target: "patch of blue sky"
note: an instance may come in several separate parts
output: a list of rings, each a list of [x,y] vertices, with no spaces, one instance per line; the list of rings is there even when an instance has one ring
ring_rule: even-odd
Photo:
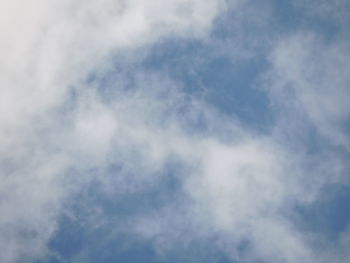
[[[350,201],[350,190],[349,186],[329,185],[322,189],[324,196],[311,205],[297,206],[296,209],[296,220],[298,221],[298,225],[304,233],[312,233],[317,235],[330,241],[337,240],[340,236],[343,233],[347,230],[350,220],[350,212],[348,208],[348,205]]]
[[[162,172],[167,174],[167,176],[162,176],[156,185],[135,192],[112,195],[106,195],[104,186],[97,180],[84,191],[78,193],[70,203],[68,209],[70,213],[63,216],[60,221],[58,231],[50,242],[50,250],[54,252],[52,257],[39,262],[51,263],[57,261],[57,259],[63,259],[74,262],[81,257],[84,262],[128,262],[158,262],[158,258],[155,255],[154,249],[150,243],[140,242],[128,231],[129,221],[135,219],[138,214],[142,215],[156,211],[166,204],[171,203],[173,198],[175,200],[181,190],[180,181],[176,179],[174,172],[179,171],[178,164],[176,168],[167,168]],[[102,223],[99,227],[94,227],[100,218],[96,217],[95,207],[102,213],[102,220],[108,219],[108,222]],[[104,171],[117,177],[119,168],[115,167],[111,167],[110,171]],[[93,173],[102,173],[97,171],[89,171]]]
[[[215,236],[208,236],[204,238],[195,234],[197,225],[186,221],[184,225],[180,227],[183,237],[175,242],[166,252],[156,253],[157,242],[152,239],[142,239],[129,230],[131,222],[140,216],[142,217],[148,214],[157,214],[164,206],[168,207],[179,198],[187,198],[182,189],[181,181],[178,177],[183,171],[178,170],[181,165],[177,163],[171,163],[161,171],[163,175],[156,184],[141,191],[118,195],[106,195],[102,185],[97,181],[73,198],[68,208],[69,213],[61,217],[58,230],[49,244],[51,254],[36,263],[91,262],[98,262],[102,263],[117,262],[173,263],[178,262],[190,263],[195,262],[228,263],[240,263],[229,258],[219,247]],[[238,245],[238,253],[242,256],[249,252],[249,242],[243,242]],[[96,227],[98,217],[94,208],[98,208],[102,216],[102,223]],[[118,168],[112,167],[109,173],[114,173],[118,176]],[[186,208],[179,208],[175,213],[186,213]],[[175,225],[169,224],[169,228],[179,226]],[[188,240],[185,233],[189,234]],[[96,174],[97,171],[90,171]]]
[[[339,23],[333,19],[329,17],[321,16],[310,12],[310,9],[317,8],[317,3],[314,3],[314,6],[305,4],[299,4],[295,1],[279,1],[273,0],[271,7],[272,7],[271,22],[269,28],[273,28],[278,34],[285,35],[296,33],[302,31],[306,31],[315,33],[323,36],[325,40],[331,41],[340,31],[339,27]]]
[[[273,114],[269,107],[269,101],[267,96],[262,90],[257,87],[257,81],[264,67],[264,61],[258,58],[249,61],[245,60],[234,61],[223,53],[216,54],[217,46],[203,43],[196,41],[182,42],[182,40],[173,41],[169,40],[155,46],[152,50],[151,54],[144,62],[144,67],[150,69],[162,71],[184,87],[184,91],[194,97],[200,98],[216,108],[226,115],[237,117],[244,123],[249,126],[264,131],[269,127],[273,121]]]

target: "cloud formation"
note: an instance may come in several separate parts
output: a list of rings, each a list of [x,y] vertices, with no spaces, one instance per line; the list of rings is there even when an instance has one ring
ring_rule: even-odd
[[[348,63],[346,57],[350,47],[342,39],[329,43],[316,34],[303,31],[262,44],[268,66],[258,86],[270,96],[272,110],[278,112],[276,121],[268,134],[260,134],[250,129],[235,116],[228,116],[199,97],[187,93],[180,83],[163,72],[142,67],[142,62],[153,45],[167,39],[174,41],[194,39],[222,47],[223,40],[211,35],[211,28],[216,25],[216,18],[228,10],[233,13],[251,9],[239,1],[198,0],[110,1],[48,1],[33,0],[24,2],[7,0],[0,4],[0,87],[0,158],[1,172],[0,195],[0,262],[10,263],[39,259],[51,254],[49,243],[59,231],[62,216],[80,217],[70,210],[76,201],[84,209],[93,209],[78,196],[87,189],[98,188],[100,197],[113,199],[140,194],[157,187],[173,170],[168,168],[173,162],[181,171],[174,169],[175,180],[180,186],[172,201],[166,199],[160,206],[127,218],[125,222],[117,223],[96,208],[87,222],[88,228],[101,224],[110,228],[113,235],[119,235],[118,224],[128,227],[128,234],[146,242],[151,241],[159,255],[175,249],[185,240],[186,248],[202,239],[214,240],[213,247],[232,261],[253,262],[260,260],[270,262],[318,262],[331,258],[345,263],[348,258],[343,247],[348,237],[346,233],[336,241],[339,247],[321,252],[311,232],[302,231],[295,219],[297,206],[311,206],[322,194],[320,189],[331,183],[346,182],[347,169],[345,160],[350,149],[348,131],[349,114]],[[316,141],[328,140],[320,152],[309,154],[311,146],[303,145],[311,129],[316,130]],[[267,15],[250,23],[263,27],[271,22]],[[242,31],[229,40],[249,43]],[[83,248],[75,258],[77,262],[88,262]],[[232,20],[242,26],[243,15],[235,15]],[[241,47],[239,43],[232,47],[231,60]]]
[[[65,185],[64,180],[78,185],[90,180],[86,178],[74,178],[74,170],[84,170],[94,167],[106,165],[109,150],[119,144],[127,144],[129,140],[123,142],[116,139],[120,130],[126,129],[127,124],[117,115],[125,115],[116,108],[124,106],[115,104],[115,109],[101,101],[94,87],[89,87],[85,80],[89,72],[107,67],[112,58],[126,52],[132,52],[161,38],[168,35],[199,37],[204,36],[210,26],[212,20],[221,7],[219,1],[207,1],[205,6],[198,1],[153,1],[147,4],[142,1],[28,1],[24,3],[17,1],[4,1],[1,5],[1,95],[0,108],[2,181],[1,186],[1,257],[1,262],[14,262],[23,257],[36,256],[43,252],[46,243],[54,231],[61,207],[75,186]],[[127,137],[142,141],[147,139],[147,130],[142,129]]]

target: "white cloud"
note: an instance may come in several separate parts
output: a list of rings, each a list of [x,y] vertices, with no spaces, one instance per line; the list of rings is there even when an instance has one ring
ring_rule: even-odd
[[[204,37],[210,28],[212,21],[222,7],[222,3],[216,0],[200,1],[191,0],[141,1],[136,0],[124,1],[50,1],[33,0],[29,1],[2,1],[0,5],[0,84],[1,88],[0,105],[1,186],[0,221],[0,231],[1,261],[7,263],[16,262],[23,257],[37,256],[45,252],[45,245],[55,228],[57,218],[65,201],[73,190],[89,178],[74,178],[74,174],[69,174],[66,170],[72,168],[82,170],[106,164],[108,159],[115,158],[107,155],[112,145],[127,144],[129,136],[137,141],[136,134],[128,135],[121,128],[124,113],[118,112],[106,105],[82,82],[90,71],[105,67],[116,55],[134,50],[157,41],[163,37],[171,35],[177,36]],[[141,142],[147,139],[147,132],[141,124],[139,132]],[[119,132],[127,138],[125,142],[118,141]],[[157,149],[150,143],[155,158]],[[135,147],[139,147],[139,141]]]
[[[39,257],[46,253],[46,245],[57,227],[57,221],[71,195],[91,182],[91,175],[105,185],[106,194],[118,194],[142,190],[151,181],[154,185],[161,175],[157,172],[173,157],[189,169],[179,177],[184,186],[185,198],[173,201],[180,207],[185,206],[188,214],[173,216],[178,210],[165,209],[159,212],[162,216],[155,221],[146,216],[137,219],[133,230],[143,237],[157,240],[156,244],[166,246],[172,240],[181,239],[181,235],[175,231],[186,232],[181,224],[200,225],[200,237],[218,234],[223,243],[215,244],[236,259],[259,258],[273,262],[312,262],[315,258],[306,238],[283,213],[284,208],[299,202],[311,202],[309,190],[304,187],[305,171],[299,167],[300,158],[277,142],[274,134],[266,137],[254,135],[234,119],[223,116],[204,103],[187,96],[166,76],[135,69],[131,78],[122,72],[108,88],[97,80],[85,81],[91,72],[105,73],[111,70],[116,59],[137,60],[139,51],[165,37],[205,38],[215,18],[225,7],[226,1],[210,0],[117,1],[106,0],[98,1],[48,1],[32,0],[28,1],[3,1],[0,5],[0,87],[0,163],[1,167],[0,200],[0,251],[0,261],[12,263],[24,258]],[[278,44],[271,58],[274,79],[271,95],[278,100],[285,87],[291,85],[309,118],[325,136],[329,136],[335,143],[347,146],[345,132],[339,127],[348,116],[347,95],[348,69],[344,54],[347,50],[346,45],[322,45],[313,37],[299,35]],[[238,256],[237,243],[248,239],[252,244],[251,255]],[[195,135],[191,129],[199,119],[207,128]],[[120,171],[112,173],[107,169],[114,164],[120,165]],[[173,224],[178,225],[169,236],[164,235]],[[128,78],[133,79],[132,89],[125,88]],[[93,169],[103,172],[90,175]],[[314,184],[314,177],[310,176],[310,184]],[[315,82],[314,75],[322,77]],[[337,93],[331,92],[334,85]]]
[[[348,102],[350,98],[350,94],[348,85],[349,81],[349,63],[346,55],[350,50],[347,42],[339,41],[328,44],[321,38],[311,33],[301,33],[296,35],[282,40],[278,44],[271,57],[272,65],[273,63],[272,80],[273,84],[269,87],[274,91],[272,95],[280,100],[283,99],[283,103],[287,105],[291,102],[297,101],[299,109],[292,109],[305,113],[309,119],[323,135],[327,136],[328,141],[344,147],[350,151],[349,138],[347,134],[350,113],[350,107]]]
[[[349,46],[342,36],[330,41],[315,33],[301,31],[293,35],[278,40],[271,54],[270,59],[272,67],[267,75],[266,88],[276,108],[280,109],[278,122],[276,128],[277,134],[284,133],[285,146],[289,153],[295,152],[294,160],[299,160],[301,180],[312,182],[310,189],[311,195],[304,200],[310,204],[322,197],[326,185],[348,185],[348,167],[347,163],[348,153],[350,149],[349,138],[350,105],[348,102],[350,98],[349,81],[349,63],[347,58],[349,51]],[[311,256],[311,262],[348,262],[343,243],[349,234],[345,233],[331,242],[319,233],[309,233],[309,250],[322,256]],[[310,130],[314,130],[312,134],[314,142],[310,142]],[[312,145],[315,141],[319,146]],[[305,193],[309,191],[305,189]]]

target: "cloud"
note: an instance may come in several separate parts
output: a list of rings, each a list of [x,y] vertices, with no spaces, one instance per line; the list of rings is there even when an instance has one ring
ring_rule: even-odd
[[[182,241],[185,248],[203,239],[213,240],[213,246],[232,260],[282,262],[314,262],[319,259],[308,234],[301,231],[293,220],[294,207],[298,205],[310,205],[320,194],[319,189],[329,182],[329,178],[343,172],[340,155],[326,148],[323,155],[310,156],[304,148],[293,148],[292,144],[302,144],[303,138],[297,136],[295,130],[301,126],[305,132],[313,125],[329,143],[349,149],[346,127],[349,113],[347,84],[349,74],[345,55],[349,49],[344,42],[328,44],[313,34],[302,33],[271,42],[270,69],[265,80],[266,88],[281,115],[271,133],[262,135],[248,129],[235,116],[227,116],[205,102],[185,92],[179,83],[162,72],[145,68],[139,65],[152,45],[164,39],[195,39],[216,43],[207,37],[215,20],[226,8],[242,10],[237,1],[206,0],[121,1],[48,1],[32,0],[27,2],[11,1],[0,3],[0,68],[0,161],[1,169],[0,200],[0,238],[1,262],[11,263],[26,259],[36,259],[50,254],[48,244],[56,234],[63,214],[79,218],[70,210],[78,201],[83,209],[93,210],[87,224],[93,230],[98,223],[109,226],[111,235],[120,233],[112,227],[127,226],[127,232],[147,242],[151,240],[159,254],[178,248]],[[174,175],[180,186],[172,201],[168,201],[151,211],[143,212],[122,222],[94,210],[89,202],[77,198],[88,189],[102,187],[98,194],[112,199],[144,192],[161,183],[171,161],[184,169]],[[293,116],[288,124],[282,120],[286,116]],[[253,25],[268,23],[257,19]],[[232,41],[242,41],[239,33]],[[306,120],[306,126],[298,125],[300,120]],[[237,53],[238,45],[233,47],[233,54]],[[288,134],[295,136],[288,142]]]
[[[337,23],[339,31],[333,39],[329,40],[327,31],[324,35],[304,29],[276,41],[269,58],[272,67],[265,76],[265,89],[269,92],[272,104],[275,109],[280,109],[279,116],[276,128],[275,138],[283,138],[284,147],[290,153],[296,153],[293,157],[299,164],[301,179],[311,182],[309,190],[314,193],[306,199],[306,209],[310,209],[317,200],[327,199],[327,188],[331,185],[335,187],[342,185],[348,186],[348,167],[347,162],[349,150],[349,127],[350,113],[348,103],[350,93],[348,87],[349,77],[347,55],[349,48],[343,29],[347,22],[332,15],[338,15],[333,12],[330,17],[322,12],[323,19],[327,18],[333,23]],[[342,245],[347,236],[346,231],[333,240],[329,240],[321,233],[310,231],[308,241],[309,251],[315,254],[311,256],[311,262],[319,261],[324,262],[334,261],[339,262],[346,262],[348,258]],[[316,7],[314,11],[321,11]],[[322,11],[325,6],[321,5]],[[318,258],[316,254],[321,254]]]
[[[147,5],[142,1],[46,1],[34,0],[23,3],[19,1],[2,1],[0,9],[1,24],[0,49],[1,65],[0,134],[2,178],[1,187],[1,211],[0,226],[1,262],[16,262],[20,259],[39,256],[44,253],[46,244],[56,227],[56,223],[62,207],[72,192],[90,180],[86,176],[77,178],[74,174],[95,167],[106,165],[111,146],[117,144],[126,144],[129,140],[122,142],[117,140],[116,136],[123,138],[126,127],[124,118],[118,117],[124,114],[101,101],[98,94],[84,80],[91,71],[107,67],[114,58],[124,52],[133,52],[139,48],[149,45],[163,37],[170,36],[204,37],[221,6],[219,1],[206,1],[205,5],[198,1],[151,1]],[[147,131],[142,128],[130,136],[135,142],[147,140]],[[157,158],[156,147],[151,159]]]
[[[253,137],[251,131],[244,130],[239,123],[233,124],[243,129],[236,138],[233,134],[229,137],[236,139],[235,143],[217,140],[201,140],[198,145],[200,154],[194,154],[197,169],[184,181],[186,192],[194,203],[190,211],[197,211],[192,217],[198,225],[185,227],[187,233],[194,229],[214,236],[219,234],[221,243],[212,245],[226,251],[232,259],[245,261],[264,260],[270,262],[312,262],[337,260],[344,263],[348,258],[336,255],[344,255],[341,238],[332,245],[330,240],[325,241],[321,249],[317,240],[325,239],[323,234],[304,229],[295,219],[298,205],[310,209],[316,201],[327,197],[326,189],[330,185],[348,184],[347,152],[348,148],[349,94],[347,85],[349,76],[347,62],[348,45],[342,36],[330,42],[321,34],[306,32],[304,28],[296,33],[281,36],[271,41],[268,59],[271,66],[262,79],[264,88],[269,93],[272,107],[278,113],[274,129],[270,135]],[[166,244],[160,228],[165,225],[164,229],[174,229],[175,234],[184,230],[175,223],[170,222],[182,212],[175,209],[172,216],[164,216],[162,211],[158,217],[142,221],[136,228],[143,235],[149,236],[156,243]],[[243,253],[240,248],[243,241],[248,244]],[[166,235],[176,240],[167,230],[163,230]],[[200,226],[207,226],[204,231]],[[155,224],[157,228],[152,233]],[[333,252],[332,246],[337,247]]]
[[[350,114],[350,110],[348,102],[350,94],[348,90],[349,75],[348,68],[348,62],[345,55],[349,50],[348,45],[342,40],[327,44],[321,37],[311,33],[301,33],[296,35],[282,40],[278,44],[270,59],[274,67],[273,76],[274,85],[272,83],[273,95],[278,95],[280,100],[284,96],[284,103],[288,104],[292,100],[299,102],[299,109],[293,109],[305,113],[320,133],[326,136],[330,142],[344,147],[349,150],[347,127]]]

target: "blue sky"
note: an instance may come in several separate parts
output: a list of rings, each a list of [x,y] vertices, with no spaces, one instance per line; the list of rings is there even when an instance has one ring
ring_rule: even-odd
[[[0,112],[0,263],[109,263],[113,262],[174,263],[283,263],[349,262],[350,218],[350,165],[350,105],[349,18],[350,4],[343,0],[331,1],[301,0],[290,1],[198,0],[110,0],[68,1],[14,0],[0,3]]]

